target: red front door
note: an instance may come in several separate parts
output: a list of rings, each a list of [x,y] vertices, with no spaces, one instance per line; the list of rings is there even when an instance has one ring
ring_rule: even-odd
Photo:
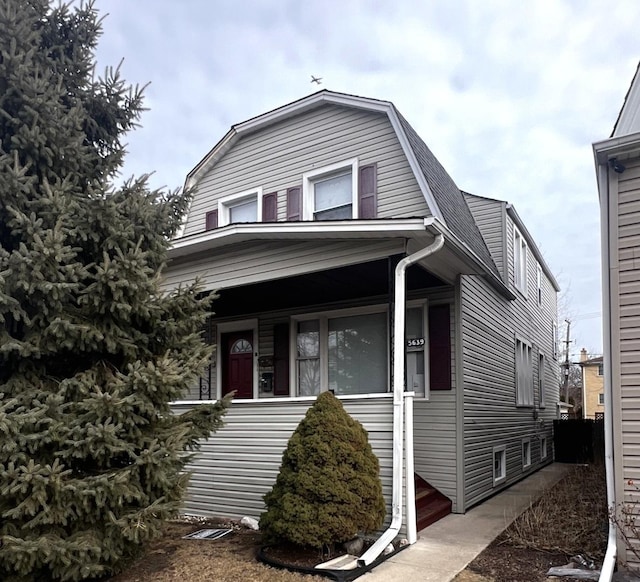
[[[235,398],[253,398],[253,331],[244,331],[221,334],[221,346],[223,351],[222,382],[222,396],[235,390]]]

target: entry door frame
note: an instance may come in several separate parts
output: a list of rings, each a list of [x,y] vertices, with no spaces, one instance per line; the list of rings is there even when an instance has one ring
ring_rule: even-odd
[[[222,352],[221,336],[224,333],[246,331],[251,331],[253,336],[252,347],[253,347],[252,364],[252,389],[253,399],[258,398],[258,318],[235,321],[218,323],[216,333],[216,350],[217,354],[216,361],[217,366],[216,375],[216,389],[217,399],[221,399],[222,395],[222,368],[225,364],[225,358]]]

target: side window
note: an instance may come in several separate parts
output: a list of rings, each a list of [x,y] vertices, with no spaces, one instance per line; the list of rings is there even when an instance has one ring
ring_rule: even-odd
[[[529,407],[533,406],[533,381],[531,355],[532,350],[531,345],[517,338],[515,344],[516,383],[516,406]]]
[[[519,290],[526,296],[527,294],[527,257],[528,253],[527,248],[527,244],[524,238],[518,229],[514,225],[514,281],[515,287]]]

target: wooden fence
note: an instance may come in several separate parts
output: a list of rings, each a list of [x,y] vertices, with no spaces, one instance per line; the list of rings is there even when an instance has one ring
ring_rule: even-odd
[[[583,464],[602,461],[604,457],[604,420],[578,419],[554,420],[554,438],[555,460],[558,462]]]

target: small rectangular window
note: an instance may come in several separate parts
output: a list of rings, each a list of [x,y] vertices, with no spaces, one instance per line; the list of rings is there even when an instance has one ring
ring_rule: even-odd
[[[603,364],[599,364],[597,370],[597,375],[599,376],[603,376]]]
[[[546,459],[548,455],[547,442],[547,438],[545,437],[540,437],[540,454],[541,460],[545,460]]]
[[[598,398],[598,404],[600,405],[604,405],[604,393],[599,393]]]
[[[506,481],[506,447],[504,446],[493,447],[493,478],[494,486]]]
[[[558,339],[557,326],[556,322],[552,322],[552,348],[553,358],[557,360],[558,352]]]
[[[523,470],[531,466],[531,442],[529,438],[522,439],[522,462]]]
[[[229,224],[248,223],[260,222],[262,219],[262,200],[263,196],[261,187],[257,189],[225,197],[219,200],[218,205],[218,212],[219,226],[225,226]]]

